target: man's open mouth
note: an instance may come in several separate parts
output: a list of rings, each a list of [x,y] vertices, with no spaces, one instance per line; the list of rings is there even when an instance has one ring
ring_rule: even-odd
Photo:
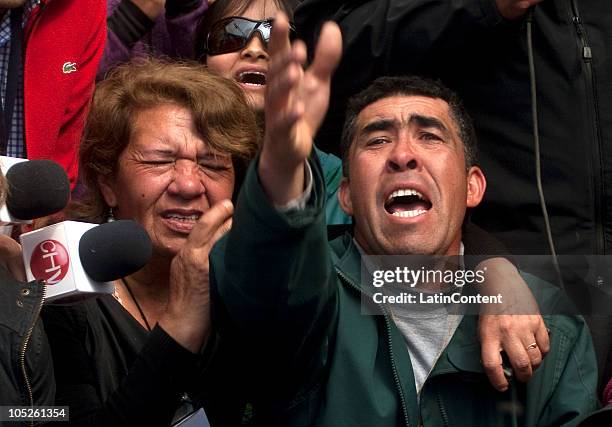
[[[264,86],[266,83],[266,74],[261,72],[255,71],[245,71],[238,74],[236,80],[240,83],[248,85],[257,86]]]
[[[389,213],[395,216],[405,218],[412,217],[416,217],[425,213],[432,207],[432,203],[422,194],[414,189],[406,188],[404,189],[397,189],[390,194],[385,202],[384,208]]]

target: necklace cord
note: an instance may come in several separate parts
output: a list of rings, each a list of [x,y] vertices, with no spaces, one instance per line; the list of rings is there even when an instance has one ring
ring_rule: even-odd
[[[151,332],[152,328],[151,328],[143,311],[135,296],[132,291],[125,278],[121,278],[121,280],[127,290],[129,294],[140,314],[145,324],[148,331]]]

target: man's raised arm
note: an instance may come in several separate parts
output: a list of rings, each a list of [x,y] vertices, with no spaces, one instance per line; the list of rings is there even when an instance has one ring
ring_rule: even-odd
[[[278,206],[283,206],[300,196],[304,190],[305,162],[312,149],[313,138],[325,115],[329,102],[331,76],[340,59],[342,46],[340,31],[336,24],[326,23],[322,30],[313,62],[307,69],[302,68],[306,61],[306,45],[298,40],[292,45],[289,40],[289,24],[285,15],[281,13],[275,20],[269,46],[271,61],[266,88],[266,100],[265,113],[266,127],[264,141],[258,168],[258,173],[265,192],[273,203]]]

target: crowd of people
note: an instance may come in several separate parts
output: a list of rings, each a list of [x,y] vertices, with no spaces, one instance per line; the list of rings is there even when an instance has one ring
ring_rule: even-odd
[[[1,155],[58,161],[70,178],[72,198],[63,212],[36,220],[28,229],[67,219],[99,224],[128,218],[140,224],[150,237],[154,253],[143,269],[114,281],[114,292],[73,301],[45,301],[45,281],[27,280],[18,237],[24,226],[0,238],[0,407],[12,408],[69,407],[69,425],[105,426],[126,425],[185,426],[281,425],[434,426],[452,425],[597,426],[612,421],[612,291],[603,276],[577,274],[588,255],[606,256],[610,232],[607,209],[612,95],[607,57],[612,53],[612,6],[603,0],[464,0],[450,2],[421,0],[0,0]],[[452,269],[487,273],[479,296],[501,300],[497,307],[483,303],[470,311],[452,304],[377,304],[371,276],[380,257],[385,266],[416,255],[459,260]],[[409,288],[406,299],[471,293],[469,285],[422,281]],[[547,256],[536,268],[523,268],[521,256]],[[9,193],[1,175],[2,199]],[[0,410],[0,425],[11,420]],[[54,421],[40,417],[22,423]]]

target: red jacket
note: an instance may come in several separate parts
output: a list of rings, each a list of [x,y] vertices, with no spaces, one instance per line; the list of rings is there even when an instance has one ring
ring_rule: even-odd
[[[106,39],[106,0],[42,0],[41,5],[33,10],[25,28],[24,91],[25,126],[25,138],[28,159],[52,159],[64,167],[74,188],[78,174],[78,149],[86,115],[94,87],[95,77]]]

